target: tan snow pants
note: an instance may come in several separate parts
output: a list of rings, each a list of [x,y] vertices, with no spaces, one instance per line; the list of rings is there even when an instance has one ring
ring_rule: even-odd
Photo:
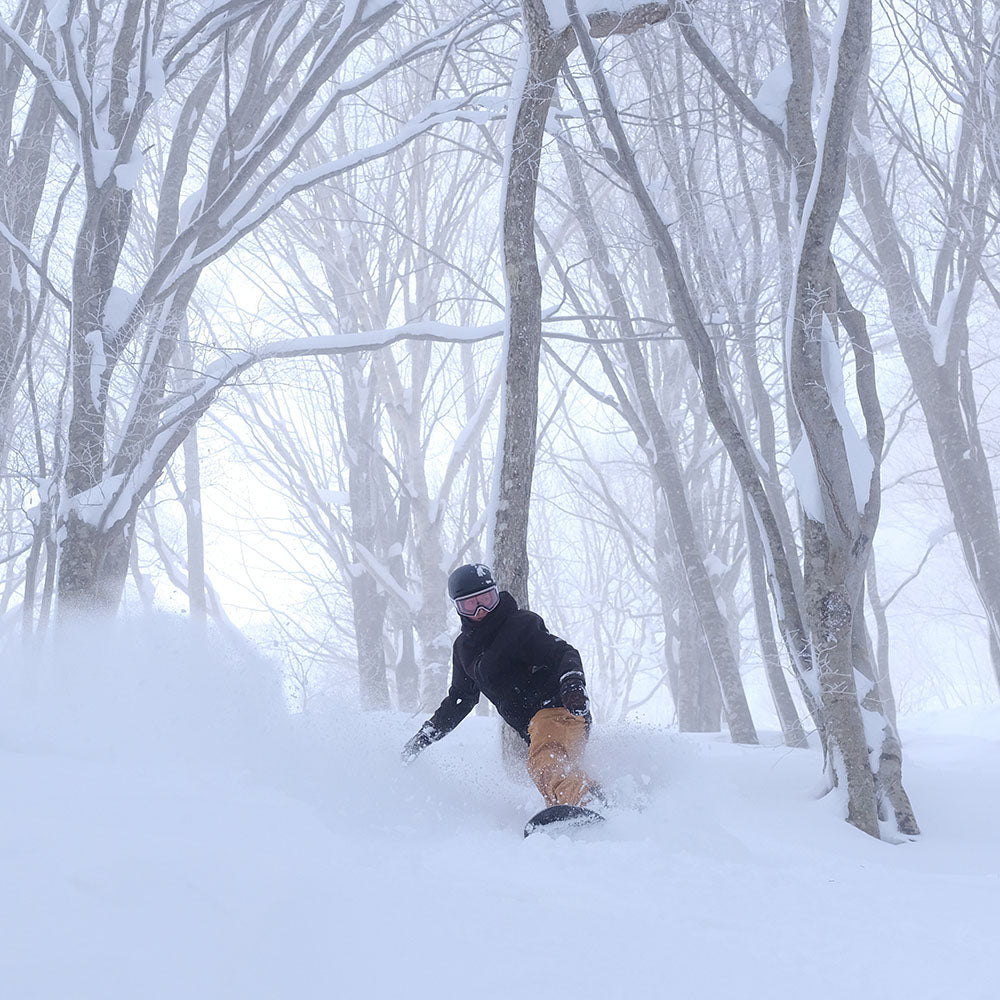
[[[530,739],[527,762],[528,772],[545,800],[546,806],[561,804],[580,805],[592,783],[579,764],[588,739],[588,726],[583,718],[572,714],[564,708],[543,708],[533,716],[528,727]]]

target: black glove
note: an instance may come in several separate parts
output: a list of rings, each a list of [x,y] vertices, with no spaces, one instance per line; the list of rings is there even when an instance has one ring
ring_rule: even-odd
[[[582,716],[586,715],[589,709],[589,699],[585,688],[581,687],[574,687],[564,693],[562,697],[563,705],[570,713],[576,716]]]
[[[405,745],[401,757],[404,764],[411,764],[421,752],[438,738],[435,728],[427,721],[421,728]]]

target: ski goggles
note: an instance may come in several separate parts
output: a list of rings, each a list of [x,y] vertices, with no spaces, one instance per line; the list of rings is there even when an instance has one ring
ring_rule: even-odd
[[[497,586],[493,586],[481,592],[463,597],[454,599],[454,603],[459,614],[469,617],[475,616],[480,606],[490,612],[499,604],[499,594]]]

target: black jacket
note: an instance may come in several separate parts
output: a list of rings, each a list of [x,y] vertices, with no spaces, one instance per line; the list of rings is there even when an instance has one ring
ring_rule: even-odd
[[[513,597],[503,590],[498,606],[479,622],[463,618],[462,629],[453,646],[452,682],[448,694],[422,729],[434,741],[449,732],[470,713],[482,694],[493,703],[504,720],[527,741],[529,720],[542,708],[563,706],[562,698],[572,689],[584,689],[585,681],[580,654],[572,645],[547,631],[543,619],[531,611],[519,609]]]

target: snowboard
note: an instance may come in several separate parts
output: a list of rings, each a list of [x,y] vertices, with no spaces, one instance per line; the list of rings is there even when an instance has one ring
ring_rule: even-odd
[[[583,807],[568,805],[556,805],[544,809],[531,818],[526,825],[523,836],[527,837],[538,830],[548,828],[553,832],[563,832],[601,822],[605,819],[601,814]]]

